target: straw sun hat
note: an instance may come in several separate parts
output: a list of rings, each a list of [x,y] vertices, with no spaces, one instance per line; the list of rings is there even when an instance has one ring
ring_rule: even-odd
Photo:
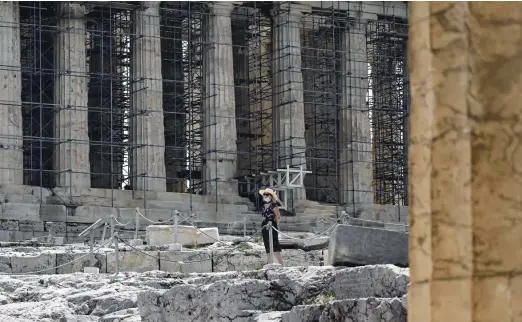
[[[279,200],[278,199],[276,192],[269,188],[267,188],[259,191],[259,194],[262,195],[267,194],[271,195],[272,199],[275,201]]]

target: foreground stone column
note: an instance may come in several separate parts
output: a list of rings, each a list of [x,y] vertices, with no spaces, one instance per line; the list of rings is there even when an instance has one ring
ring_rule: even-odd
[[[371,127],[368,108],[366,104],[366,95],[368,88],[368,65],[366,45],[366,22],[362,21],[344,30],[341,34],[340,42],[341,54],[341,95],[342,103],[341,107],[339,132],[340,138],[340,168],[341,202],[345,204],[373,204],[373,196],[372,183],[373,179],[371,133]]]
[[[55,66],[57,73],[54,86],[55,111],[54,118],[54,133],[56,141],[54,156],[54,169],[56,173],[56,185],[60,187],[71,186],[87,188],[91,187],[89,153],[88,118],[88,111],[87,107],[88,101],[86,57],[84,6],[67,2],[58,3],[58,33],[55,39],[54,54]]]
[[[410,6],[410,62],[412,97],[411,118],[410,181],[410,263],[411,285],[408,315],[408,321],[506,322],[522,320],[522,170],[521,162],[522,156],[522,82],[520,46],[522,42],[522,11],[519,3],[450,2],[412,2]]]
[[[163,112],[163,89],[162,84],[160,22],[159,7],[161,2],[142,2],[143,9],[136,10],[134,17],[134,30],[135,38],[133,42],[131,75],[132,83],[132,140],[133,148],[131,168],[132,172],[132,186],[134,190],[166,191],[166,175],[164,155],[165,151],[164,121]]]
[[[305,5],[292,4],[288,2],[282,2],[274,5],[272,12],[273,20],[273,49],[272,76],[273,98],[273,143],[275,167],[284,168],[288,165],[296,168],[302,166],[306,169],[306,162],[305,153],[306,149],[305,134],[305,116],[303,90],[303,77],[301,69],[301,50],[300,23],[303,11],[311,9]],[[305,188],[296,190],[296,199],[306,199]]]
[[[21,103],[21,88],[20,43],[19,9],[17,2],[0,2],[0,19],[2,23],[0,27],[0,65],[5,66],[0,69],[0,87],[1,91],[0,98],[0,185],[14,184],[18,185],[23,184],[23,131]]]
[[[205,111],[204,120],[204,145],[203,157],[205,161],[204,167],[205,193],[210,194],[237,195],[237,182],[234,178],[236,173],[237,155],[237,138],[235,114],[235,103],[233,57],[232,42],[231,13],[235,5],[228,2],[215,2],[209,4],[210,13],[206,29],[205,42],[208,46],[204,52],[204,81],[205,85],[204,106]]]

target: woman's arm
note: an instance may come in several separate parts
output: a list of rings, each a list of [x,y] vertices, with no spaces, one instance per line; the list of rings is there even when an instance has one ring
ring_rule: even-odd
[[[278,208],[279,207],[274,207],[273,211],[274,209],[275,219],[278,224],[279,223],[281,218],[280,212]]]

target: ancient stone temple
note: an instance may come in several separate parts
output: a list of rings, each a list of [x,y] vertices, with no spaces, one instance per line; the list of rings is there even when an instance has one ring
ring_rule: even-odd
[[[336,217],[344,211],[361,218],[405,222],[407,218],[407,159],[409,92],[407,69],[408,13],[405,2],[147,2],[7,2],[0,4],[1,64],[0,113],[0,189],[1,219],[38,222],[31,231],[5,231],[0,226],[0,240],[22,239],[46,233],[44,222],[73,222],[85,224],[114,215],[126,217],[137,206],[156,219],[170,218],[173,210],[197,212],[200,217],[213,221],[228,222],[250,216],[257,218],[260,188],[269,187],[278,192],[285,213],[299,217]]]

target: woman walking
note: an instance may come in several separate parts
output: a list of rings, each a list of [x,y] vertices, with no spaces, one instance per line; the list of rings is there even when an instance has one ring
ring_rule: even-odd
[[[272,189],[268,188],[258,192],[263,196],[264,205],[262,211],[262,215],[264,219],[261,226],[264,226],[271,222],[273,228],[278,229],[278,224],[281,218],[278,206],[279,205],[277,195]],[[283,260],[281,254],[281,247],[279,243],[278,232],[273,229],[272,231],[273,249],[274,255],[277,260],[279,264],[283,265]],[[267,225],[266,227],[262,229],[262,235],[265,248],[267,255],[268,259],[270,251],[269,230]]]

